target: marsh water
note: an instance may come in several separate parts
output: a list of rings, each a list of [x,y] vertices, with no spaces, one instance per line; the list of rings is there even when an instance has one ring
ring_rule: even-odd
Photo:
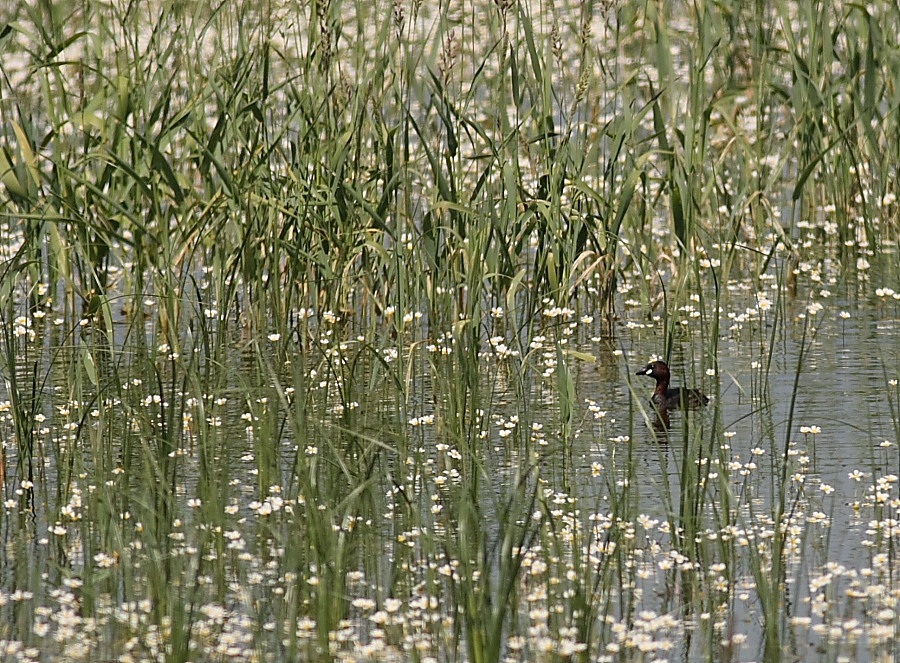
[[[900,12],[890,3],[459,3],[75,3],[64,1],[0,6],[0,542],[0,659],[14,661],[473,661],[887,661],[896,659],[900,485],[900,216],[896,188]],[[634,373],[654,357],[670,363],[674,385],[703,389],[709,405],[659,421],[649,402],[653,381]]]
[[[700,535],[711,540],[744,539],[744,546],[771,536],[772,509],[780,494],[788,493],[788,508],[802,533],[794,542],[786,575],[785,620],[793,627],[789,649],[793,656],[809,660],[835,632],[808,630],[820,578],[848,578],[849,588],[881,574],[873,568],[878,526],[873,530],[871,506],[894,500],[900,465],[897,448],[898,396],[896,362],[900,348],[900,300],[896,295],[896,256],[887,254],[866,272],[819,273],[790,294],[771,277],[754,286],[730,282],[728,304],[718,311],[718,337],[714,356],[702,353],[700,322],[690,306],[678,320],[666,320],[622,294],[612,322],[572,310],[552,314],[536,340],[527,338],[536,373],[545,365],[554,369],[533,380],[525,402],[518,401],[495,337],[482,336],[482,401],[469,406],[483,412],[483,468],[486,486],[480,508],[489,546],[498,545],[499,508],[517,480],[524,448],[502,433],[523,425],[517,414],[528,411],[530,426],[543,432],[531,449],[551,500],[566,507],[587,531],[598,517],[610,517],[612,500],[627,500],[632,521],[647,523],[637,583],[638,611],[655,619],[681,609],[667,561],[672,553],[654,527],[671,521],[681,502],[682,482],[688,476],[714,487],[722,473],[730,478],[700,503],[706,515]],[[648,403],[653,381],[634,376],[635,369],[660,353],[668,325],[679,325],[669,357],[676,385],[698,386],[714,399],[708,407],[691,413],[674,412],[663,430]],[[733,628],[729,656],[738,661],[758,661],[763,651],[763,611],[755,595],[749,560],[734,561]],[[570,429],[562,434],[559,403],[552,395],[559,368],[553,340],[563,339],[575,396]],[[411,404],[410,415],[435,415],[445,397],[435,386],[427,363],[414,362],[410,392],[425,395]],[[845,606],[839,617],[841,651],[867,652],[872,645],[861,631],[869,606]],[[442,464],[447,437],[438,429],[419,424],[424,455]],[[740,506],[728,537],[716,529],[722,523],[712,514],[726,489]],[[676,638],[662,647],[678,659],[697,656],[697,643]],[[387,523],[381,531],[385,564],[393,561],[394,526]],[[408,346],[443,336],[423,325],[411,335]],[[695,615],[675,627],[663,627],[662,643],[674,633],[690,633]],[[684,463],[715,466],[711,470],[685,473]],[[377,397],[360,406],[380,411],[386,403]],[[348,318],[346,339],[351,342],[359,330]],[[703,314],[707,330],[715,311]]]
[[[271,545],[291,547],[292,524],[281,534],[268,522],[291,504],[301,508],[314,484],[300,481],[306,462],[330,449],[344,462],[366,453],[352,441],[357,434],[384,446],[371,502],[358,546],[369,559],[350,557],[343,573],[368,579],[346,598],[362,609],[342,626],[365,651],[380,640],[379,620],[391,620],[407,608],[375,619],[365,602],[399,591],[388,580],[403,557],[396,544],[432,527],[436,550],[418,549],[427,569],[448,555],[439,548],[459,535],[460,514],[441,522],[454,497],[441,492],[471,471],[482,478],[475,498],[489,569],[498,574],[503,561],[490,557],[501,543],[511,496],[522,492],[550,526],[582,533],[584,552],[599,568],[610,563],[610,531],[624,527],[630,580],[607,591],[609,623],[627,629],[595,636],[583,645],[611,657],[620,643],[639,643],[679,660],[713,650],[733,661],[758,661],[764,650],[764,601],[757,592],[764,564],[740,550],[755,545],[768,565],[776,504],[783,499],[786,536],[784,614],[788,655],[809,660],[823,647],[867,656],[886,636],[867,630],[873,596],[885,598],[883,548],[893,537],[878,520],[891,516],[898,486],[898,361],[900,325],[896,256],[886,253],[863,272],[802,270],[794,290],[783,286],[783,275],[728,284],[717,308],[712,287],[667,320],[644,302],[632,300],[624,280],[611,318],[592,310],[589,298],[568,308],[548,306],[525,337],[504,326],[498,313],[479,335],[478,399],[464,406],[478,432],[477,464],[466,469],[460,438],[444,423],[452,396],[442,390],[439,364],[430,360],[451,337],[419,317],[402,337],[368,322],[361,327],[351,314],[304,316],[294,323],[306,331],[300,354],[281,355],[281,339],[268,338],[264,355],[277,363],[266,373],[238,327],[219,327],[228,339],[213,390],[202,394],[211,443],[191,433],[201,411],[183,382],[171,382],[169,348],[149,348],[156,361],[134,363],[130,353],[158,338],[158,320],[116,315],[112,345],[130,349],[97,373],[128,375],[117,398],[89,399],[94,413],[74,404],[58,353],[85,361],[79,350],[101,318],[81,323],[81,341],[53,333],[42,337],[37,374],[49,379],[34,396],[42,417],[33,452],[39,466],[32,491],[10,480],[26,463],[12,443],[13,418],[7,420],[4,538],[7,545],[4,592],[8,618],[42,631],[43,615],[17,618],[23,601],[52,600],[55,583],[79,582],[92,561],[99,573],[120,560],[83,546],[84,536],[63,525],[82,505],[81,491],[102,491],[97,476],[133,497],[111,494],[90,507],[104,512],[118,501],[127,509],[140,509],[134,499],[154,499],[145,475],[166,457],[183,459],[172,475],[173,501],[165,503],[167,522],[154,525],[178,543],[171,554],[192,557],[204,549],[205,504],[212,500],[232,537],[253,552],[222,561],[237,580],[234,591],[290,591],[291,575],[277,565],[245,585]],[[652,357],[662,356],[667,338],[674,385],[698,386],[713,399],[707,407],[690,413],[673,412],[662,430],[648,401],[654,381],[633,374]],[[681,572],[704,574],[706,565],[728,578],[706,604],[723,615],[685,607]],[[303,420],[314,422],[306,431],[292,426],[290,388],[300,375],[311,395]],[[399,407],[396,392],[375,376],[405,358],[408,401]],[[224,592],[228,628],[252,628],[257,612]],[[831,623],[820,585],[867,597],[844,605]],[[183,441],[163,447],[158,426],[179,399],[174,422],[184,425]],[[693,559],[669,537],[688,523],[698,544]],[[502,649],[509,658],[534,647],[512,628]],[[13,601],[24,568],[44,579]],[[541,534],[528,569],[555,545]],[[702,634],[704,620],[724,622],[712,643]],[[332,376],[353,363],[353,389]],[[427,518],[404,514],[403,500],[433,514]],[[380,346],[362,359],[351,350],[364,342]],[[535,609],[534,597],[513,607],[524,618]],[[416,468],[399,494],[397,484],[405,465]],[[438,603],[430,607],[436,619],[452,619]],[[146,407],[150,418],[141,423],[136,407]],[[578,637],[561,636],[565,646],[577,646]],[[105,440],[94,437],[103,430],[120,431]],[[45,489],[55,484],[69,487],[58,495]],[[22,376],[36,365],[23,356]],[[887,620],[883,607],[874,627]]]

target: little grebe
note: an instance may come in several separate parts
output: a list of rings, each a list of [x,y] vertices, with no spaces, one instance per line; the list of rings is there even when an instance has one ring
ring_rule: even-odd
[[[705,405],[709,402],[709,398],[697,389],[680,388],[669,388],[670,374],[668,365],[662,361],[652,361],[635,374],[640,375],[647,375],[656,379],[656,387],[650,401],[658,410],[695,409]]]

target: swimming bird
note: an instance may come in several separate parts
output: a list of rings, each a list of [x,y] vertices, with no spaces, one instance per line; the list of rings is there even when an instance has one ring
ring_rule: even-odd
[[[695,409],[706,405],[710,399],[699,390],[681,387],[675,388],[670,388],[670,371],[668,365],[662,361],[652,361],[635,374],[640,375],[646,375],[656,379],[656,387],[651,398],[651,402],[657,410],[666,411],[680,409]]]

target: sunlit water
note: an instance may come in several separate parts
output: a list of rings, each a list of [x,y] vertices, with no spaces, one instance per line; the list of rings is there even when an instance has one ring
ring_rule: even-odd
[[[733,488],[737,495],[753,494],[751,502],[757,515],[771,515],[774,485],[778,484],[785,450],[803,464],[802,495],[794,494],[796,512],[825,511],[831,527],[805,537],[797,561],[788,570],[788,595],[784,597],[788,618],[804,619],[810,616],[810,582],[838,569],[834,575],[866,576],[872,572],[872,524],[859,510],[877,478],[900,473],[897,450],[897,361],[900,344],[897,298],[875,294],[875,285],[847,283],[819,290],[823,309],[808,309],[809,300],[793,298],[783,302],[783,317],[777,318],[772,307],[762,311],[755,296],[746,301],[759,315],[734,329],[724,314],[714,369],[700,374],[700,355],[691,345],[691,334],[675,345],[672,358],[673,386],[700,386],[716,400],[708,408],[691,414],[673,413],[668,431],[662,431],[639,415],[630,441],[636,461],[638,511],[665,523],[671,505],[678,505],[684,444],[689,435],[715,436],[735,465]],[[622,352],[599,352],[604,368],[589,367],[579,370],[579,395],[597,401],[606,413],[599,435],[592,436],[593,444],[575,451],[585,468],[597,462],[607,465],[618,435],[623,434],[630,404],[649,398],[654,381],[632,375],[650,357],[660,354],[661,321],[635,333],[619,323],[613,344]],[[761,610],[749,594],[738,592],[733,615],[748,637],[735,660],[758,660],[762,654]],[[659,604],[650,599],[644,607],[664,613],[673,608],[659,572],[648,585],[648,598],[657,593]],[[810,658],[822,635],[808,634],[794,643],[794,654]],[[590,483],[573,482],[575,493],[594,494]],[[755,467],[741,480],[740,464],[752,461]],[[852,610],[843,616],[850,623],[865,612]],[[713,407],[718,409],[720,430],[713,429]],[[740,299],[734,299],[731,309],[740,311]],[[745,525],[754,519],[744,510]],[[627,319],[640,320],[638,310]],[[771,348],[771,368],[765,372]]]
[[[865,661],[890,648],[897,627],[896,534],[888,529],[898,508],[900,308],[896,254],[871,257],[871,267],[849,268],[818,240],[790,286],[792,266],[773,265],[766,275],[741,270],[724,288],[718,313],[710,269],[701,269],[703,301],[681,311],[641,302],[641,275],[625,273],[611,329],[593,309],[590,292],[574,302],[549,303],[533,337],[498,327],[505,344],[529,356],[522,402],[504,360],[483,333],[479,397],[465,411],[485,436],[474,435],[479,515],[487,541],[486,566],[498,569],[500,513],[524,465],[539,464],[540,487],[525,481],[544,528],[521,578],[503,652],[511,660],[546,660],[549,651],[565,658],[570,644],[583,646],[591,659],[761,660],[764,608],[752,570],[755,547],[770,541],[772,513],[781,495],[797,529],[786,564],[782,632],[785,655],[815,661],[823,651]],[[287,659],[284,641],[295,634],[316,653],[317,589],[325,573],[295,551],[308,552],[305,505],[296,470],[353,459],[370,439],[386,448],[371,474],[374,494],[353,530],[339,518],[352,487],[323,488],[315,507],[338,514],[328,526],[359,543],[347,566],[353,576],[339,592],[348,622],[334,627],[332,643],[347,660],[409,660],[416,644],[422,660],[464,660],[465,642],[448,579],[432,587],[424,577],[447,578],[455,531],[451,488],[469,459],[442,418],[448,396],[430,372],[427,347],[451,329],[430,328],[425,317],[395,335],[395,321],[382,317],[376,330],[347,311],[338,327],[320,310],[295,325],[312,329],[313,341],[301,349],[286,339],[246,338],[239,320],[228,321],[228,352],[210,372],[210,383],[172,382],[155,306],[150,304],[146,324],[122,317],[111,323],[117,349],[143,333],[152,359],[132,366],[128,349],[100,384],[118,399],[137,393],[128,411],[112,399],[99,426],[88,409],[96,406],[79,344],[90,347],[91,321],[67,319],[65,328],[34,319],[53,331],[13,361],[28,379],[17,387],[41,406],[13,426],[8,403],[3,423],[6,465],[0,567],[0,657],[34,660],[64,652],[70,659],[162,659],[172,638],[165,626],[181,606],[194,608],[192,660]],[[539,568],[567,555],[566,528],[573,522],[588,531],[617,532],[622,559],[609,547],[593,551],[598,569],[608,565],[619,571],[610,591],[598,594],[596,631],[587,643],[568,632],[569,596],[540,594],[579,578]],[[356,405],[347,418],[333,382],[326,386],[318,330],[334,329],[329,349],[363,335],[392,367],[410,352],[408,402],[382,383],[352,385]],[[668,433],[654,429],[648,401],[653,381],[633,375],[650,357],[666,354],[667,332],[674,328],[669,359],[676,385],[700,387],[714,399],[708,408],[690,414],[672,413]],[[686,466],[707,483],[696,503],[703,547],[698,560],[684,560],[666,526],[679,523]],[[160,486],[152,464],[171,456],[174,505],[154,542],[149,519]],[[186,429],[183,444],[157,452],[158,413],[197,397],[205,407],[186,406],[171,422]],[[33,485],[22,485],[18,444],[30,426],[37,433]],[[310,397],[309,426],[299,434],[288,425],[292,385]],[[572,415],[562,428],[557,359],[562,355],[572,378]],[[147,587],[171,563],[171,605],[153,605]],[[11,75],[23,86],[34,66],[12,47]],[[686,599],[679,564],[700,577],[701,595]],[[252,341],[275,366],[281,393],[255,359]],[[610,98],[603,117],[589,118],[602,126],[624,107]],[[293,385],[293,369],[308,352],[304,385]],[[385,368],[364,354],[361,380]],[[595,12],[594,36],[607,37],[606,13]],[[79,62],[88,40],[75,40],[66,61]],[[208,31],[209,53],[225,52],[215,30]],[[420,544],[414,529],[430,523],[433,539]],[[206,425],[211,449],[198,448],[198,430]],[[264,428],[266,398],[278,412]],[[498,60],[486,58],[486,73],[495,77]],[[423,35],[434,30],[423,4]],[[579,312],[549,315],[556,303]],[[494,114],[492,94],[476,93]],[[9,374],[0,400],[12,400]],[[146,399],[147,420],[133,425]],[[578,39],[563,39],[566,49],[578,50]],[[200,349],[196,319],[189,329]],[[672,237],[651,237],[670,248]],[[728,496],[734,513],[721,514]],[[711,649],[697,641],[707,632]],[[468,82],[472,70],[454,74]]]
[[[488,543],[498,544],[494,523],[529,452],[540,466],[540,494],[551,514],[557,503],[562,524],[571,513],[586,533],[618,513],[637,536],[634,584],[626,591],[614,588],[608,597],[614,619],[629,622],[632,609],[646,615],[645,627],[680,658],[698,655],[698,642],[681,637],[699,633],[701,621],[723,617],[690,613],[672,565],[685,562],[670,541],[666,523],[679,524],[685,463],[704,468],[698,517],[703,563],[724,563],[717,546],[725,539],[738,552],[730,570],[735,582],[722,597],[729,631],[727,657],[739,661],[759,660],[763,647],[762,611],[746,547],[765,540],[778,495],[786,495],[785,511],[800,524],[786,568],[787,595],[783,597],[788,649],[803,659],[829,638],[845,651],[867,652],[867,630],[852,634],[867,617],[865,604],[841,603],[841,619],[850,624],[839,636],[809,630],[809,624],[837,625],[813,611],[820,583],[864,594],[883,579],[871,519],[879,501],[887,508],[896,497],[897,454],[898,300],[887,286],[895,276],[887,259],[862,282],[835,274],[830,285],[804,284],[796,296],[779,286],[762,290],[735,287],[720,313],[718,340],[710,342],[710,308],[701,317],[686,309],[668,320],[622,297],[611,329],[597,317],[564,312],[548,316],[535,338],[524,338],[531,363],[527,402],[518,402],[498,341],[483,340],[481,402],[469,406],[483,413],[481,513]],[[300,445],[283,418],[275,419],[262,448],[248,428],[247,404],[278,397],[265,374],[258,374],[244,337],[236,335],[231,376],[207,395],[208,424],[219,429],[213,458],[206,458],[192,442],[173,452],[180,460],[172,520],[188,530],[204,525],[197,494],[210,485],[221,488],[230,529],[240,541],[269,540],[266,518],[284,508],[280,496],[298,495],[295,468],[330,445],[329,437],[346,425],[340,400],[326,388],[312,413],[312,435]],[[63,375],[48,367],[43,426],[37,453],[41,460],[34,497],[24,504],[17,494],[23,488],[6,479],[3,532],[8,548],[2,571],[5,602],[48,602],[46,596],[9,601],[23,585],[21,568],[45,575],[42,592],[52,592],[64,578],[83,578],[85,568],[118,564],[102,550],[85,550],[60,509],[72,504],[70,491],[57,496],[46,491],[68,476],[53,441],[73,417],[63,406]],[[367,551],[380,551],[378,564],[363,563],[357,571],[391,575],[398,534],[406,539],[400,513],[403,499],[418,500],[426,509],[442,468],[457,468],[455,441],[426,419],[446,405],[426,362],[415,360],[408,414],[421,422],[401,421],[388,391],[370,394],[355,408],[369,422],[363,432],[394,449],[397,427],[411,427],[411,438],[435,469],[414,482],[424,493],[400,497],[387,475],[375,479],[385,498],[366,527]],[[659,430],[648,402],[654,382],[633,373],[664,349],[666,324],[678,326],[669,358],[675,386],[701,387],[713,401],[697,412],[671,414],[668,430]],[[79,437],[85,465],[66,485],[96,491],[101,475],[86,429]],[[559,356],[563,356],[574,387],[572,416],[563,435],[558,394]],[[128,448],[112,444],[110,470],[129,462],[148,463],[140,433]],[[378,640],[364,608],[351,622],[362,642]],[[272,472],[265,481],[281,487],[273,494],[260,484],[260,454],[270,452]],[[432,522],[439,537],[455,537],[454,524],[436,511]],[[722,537],[723,491],[730,491],[732,528]],[[9,478],[20,460],[7,427],[6,456]],[[383,584],[351,589],[350,599],[383,595]],[[130,474],[131,489],[147,497],[143,470]],[[117,342],[124,344],[134,325],[124,319],[117,322]],[[131,389],[156,376],[129,371]],[[287,587],[284,574],[276,574],[259,587]],[[237,577],[248,577],[239,556],[228,561]],[[401,467],[405,459],[390,452],[383,467]],[[616,639],[608,635],[589,644],[599,652]],[[238,603],[231,603],[232,620],[250,616]],[[440,335],[423,324],[414,333],[426,339]],[[352,317],[343,326],[349,342],[357,336]],[[285,385],[291,381],[291,361],[279,372]],[[181,389],[162,378],[168,398]],[[509,632],[511,657],[521,634]],[[124,414],[114,403],[108,407],[113,419]],[[146,388],[153,411],[156,384]],[[155,323],[148,317],[146,332],[152,340]],[[249,569],[258,566],[254,553],[246,561]],[[197,543],[188,536],[184,551]],[[727,464],[729,480],[720,483]],[[23,567],[30,546],[35,552]]]

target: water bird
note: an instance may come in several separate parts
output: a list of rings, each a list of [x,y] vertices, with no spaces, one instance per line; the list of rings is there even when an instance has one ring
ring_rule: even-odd
[[[681,387],[675,388],[670,388],[670,371],[668,365],[662,361],[652,361],[643,368],[637,371],[636,375],[646,375],[656,379],[656,387],[651,398],[651,402],[658,411],[666,412],[679,409],[694,409],[704,406],[709,402],[709,398],[703,394],[700,390]]]

